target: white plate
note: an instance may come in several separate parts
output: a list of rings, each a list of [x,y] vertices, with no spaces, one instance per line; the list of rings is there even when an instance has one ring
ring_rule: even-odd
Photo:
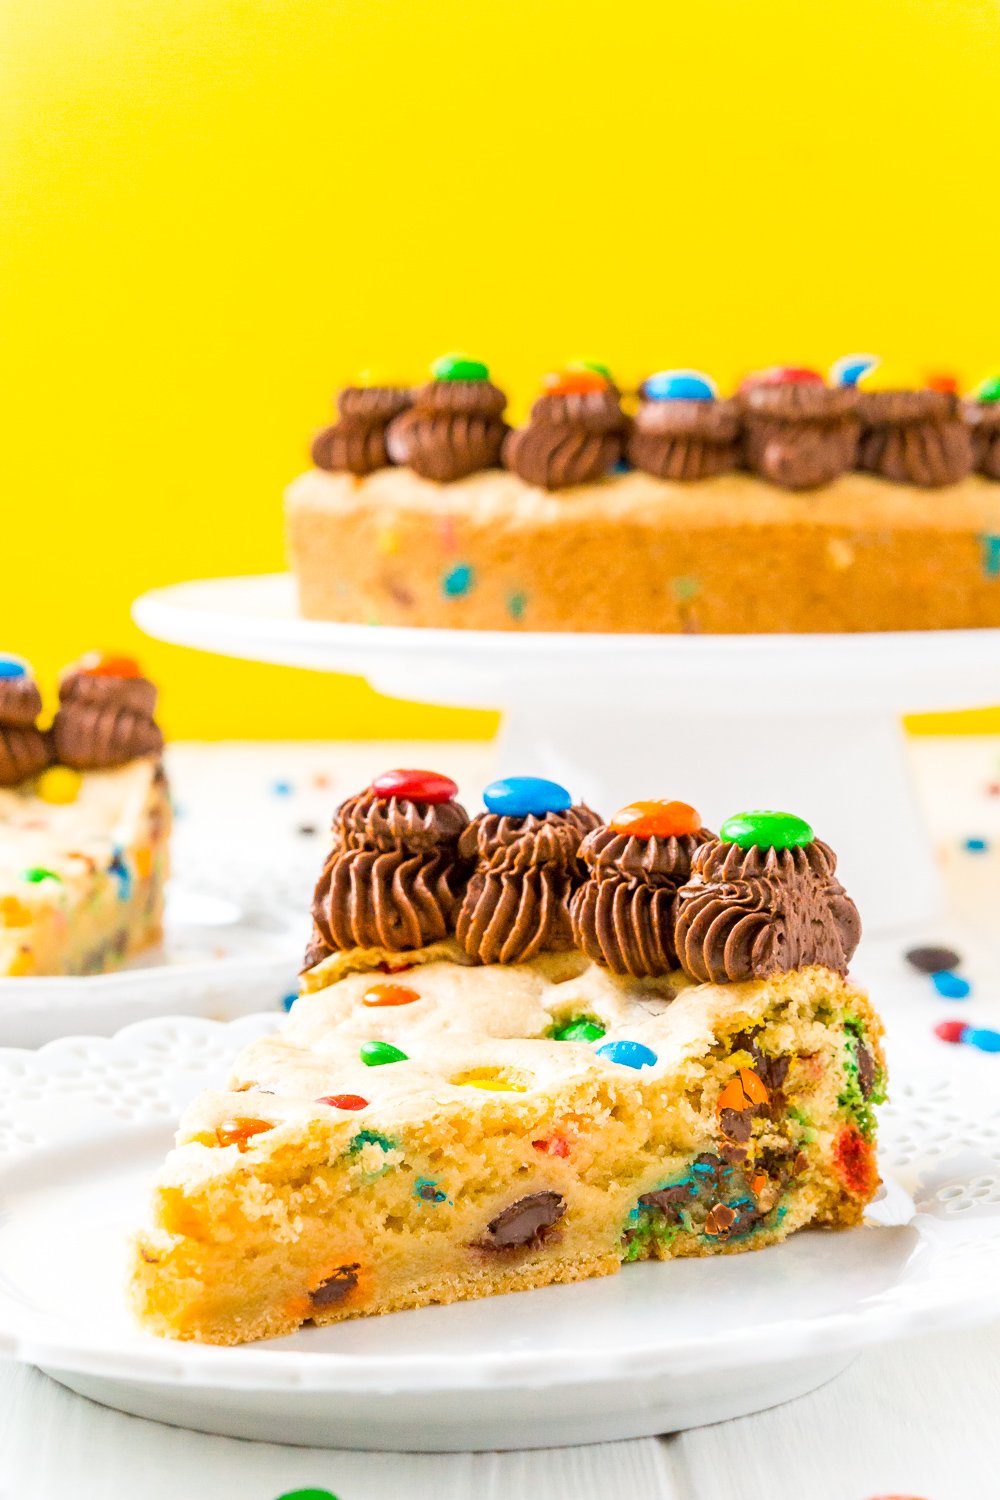
[[[840,1234],[804,1233],[775,1248],[733,1257],[630,1267],[614,1278],[341,1324],[250,1347],[221,1349],[159,1341],[133,1326],[121,1296],[127,1232],[143,1217],[147,1180],[169,1145],[175,1113],[197,1089],[219,1078],[236,1048],[275,1022],[259,1015],[224,1026],[198,1019],[145,1021],[110,1039],[65,1039],[33,1053],[0,1050],[0,1352],[36,1364],[75,1390],[126,1411],[208,1431],[301,1444],[400,1449],[520,1448],[617,1439],[673,1430],[753,1411],[802,1393],[840,1371],[858,1350],[874,1342],[979,1321],[1000,1312],[1000,1112],[991,1059],[956,1086],[939,1074],[897,1085],[895,1104],[884,1111],[883,1169],[891,1184],[869,1227]]]
[[[243,910],[237,902],[172,883],[168,888],[163,942],[131,959],[121,970],[103,975],[0,978],[0,1046],[35,1047],[62,1035],[111,1035],[124,1026],[147,1017],[177,1013],[227,1021],[262,1010],[275,1011],[284,996],[296,991],[298,970],[307,935],[302,922],[288,915]]]

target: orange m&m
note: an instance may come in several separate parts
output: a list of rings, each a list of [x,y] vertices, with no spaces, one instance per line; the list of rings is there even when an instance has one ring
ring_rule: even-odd
[[[77,670],[86,675],[135,679],[142,675],[138,663],[132,658],[94,651],[83,656],[78,663]]]
[[[273,1128],[272,1123],[252,1118],[239,1118],[217,1127],[215,1132],[218,1146],[227,1147],[235,1144],[240,1152],[245,1152],[248,1148],[248,1142],[255,1135],[269,1131]]]
[[[588,394],[607,390],[609,386],[607,378],[599,372],[588,367],[580,366],[550,373],[542,378],[542,392],[546,395]]]
[[[681,836],[698,833],[702,825],[700,814],[692,806],[679,801],[652,800],[633,803],[617,812],[608,824],[612,831],[644,839],[659,837]]]
[[[419,993],[407,986],[389,983],[377,983],[366,990],[362,996],[362,1003],[367,1007],[391,1007],[409,1004],[421,999]]]

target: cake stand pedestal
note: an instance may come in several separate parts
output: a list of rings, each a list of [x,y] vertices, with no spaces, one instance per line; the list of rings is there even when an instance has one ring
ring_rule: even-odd
[[[935,858],[912,795],[900,717],[903,712],[982,706],[1000,697],[1000,630],[783,636],[669,636],[479,632],[348,625],[300,620],[289,575],[190,582],[145,594],[133,606],[137,623],[155,638],[247,659],[359,675],[384,694],[427,703],[502,710],[496,773],[550,775],[606,815],[635,798],[664,796],[693,802],[711,827],[736,810],[773,806],[800,813],[839,853],[841,875],[864,914],[868,931],[900,931],[929,921],[939,913],[941,898]]]

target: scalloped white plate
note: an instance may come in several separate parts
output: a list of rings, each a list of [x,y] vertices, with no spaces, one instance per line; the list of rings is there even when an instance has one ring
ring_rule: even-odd
[[[875,1342],[979,1321],[1000,1311],[1000,1108],[992,1069],[958,1070],[959,1085],[937,1074],[902,1084],[883,1116],[883,1171],[890,1185],[866,1228],[838,1234],[804,1233],[777,1247],[734,1257],[628,1267],[615,1278],[346,1323],[244,1348],[222,1349],[159,1341],[133,1325],[122,1295],[127,1235],[144,1215],[146,1184],[170,1143],[176,1113],[199,1088],[220,1079],[234,1050],[277,1019],[257,1015],[226,1025],[190,1018],[140,1022],[111,1039],[79,1038],[52,1042],[38,1053],[0,1050],[0,1351],[37,1365],[74,1390],[125,1411],[207,1431],[286,1442],[364,1448],[451,1450],[559,1445],[649,1435],[743,1414],[800,1395],[840,1371],[860,1349]]]
[[[135,956],[122,970],[102,975],[0,978],[0,1046],[36,1047],[63,1035],[111,1035],[122,1027],[148,1017],[177,1013],[228,1021],[263,1010],[274,1011],[284,996],[297,990],[297,974],[307,934],[302,923],[290,916],[246,910],[234,901],[172,883],[168,888],[163,943]]]

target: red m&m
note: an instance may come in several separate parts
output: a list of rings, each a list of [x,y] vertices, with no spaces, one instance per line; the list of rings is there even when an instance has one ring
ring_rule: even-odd
[[[773,366],[752,374],[741,383],[741,390],[745,391],[759,385],[798,384],[824,385],[825,381],[820,373],[804,367],[780,366]]]
[[[349,1111],[356,1111],[367,1107],[369,1101],[362,1096],[351,1094],[344,1094],[333,1096],[324,1096],[318,1099],[317,1103],[324,1104],[339,1109]]]
[[[407,769],[394,769],[386,772],[375,778],[371,784],[371,789],[377,796],[388,799],[393,797],[426,804],[442,804],[453,800],[457,793],[457,784],[448,777],[434,771]]]
[[[608,825],[612,831],[643,839],[655,837],[674,837],[698,833],[702,825],[700,814],[691,806],[680,801],[650,800],[633,803],[616,813]]]
[[[132,658],[95,651],[83,655],[78,664],[76,670],[86,675],[133,679],[142,676],[138,663]]]

